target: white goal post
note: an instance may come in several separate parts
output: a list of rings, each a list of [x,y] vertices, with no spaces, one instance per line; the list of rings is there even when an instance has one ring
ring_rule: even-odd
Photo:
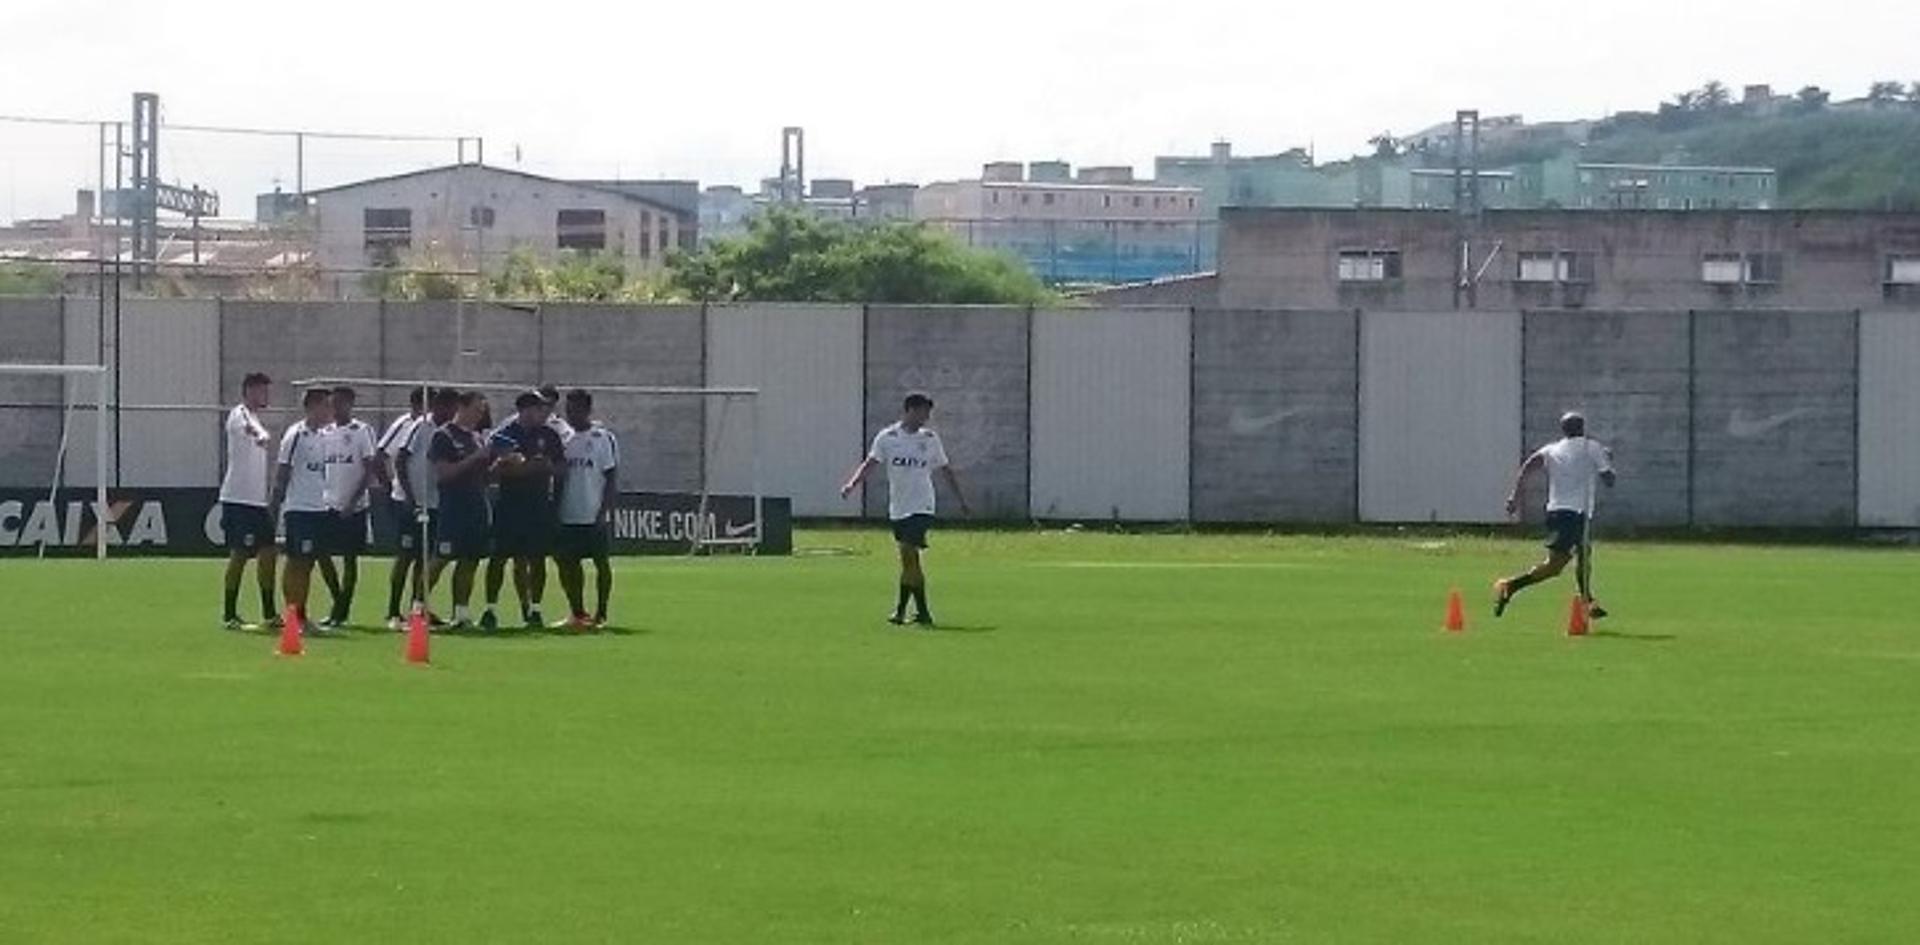
[[[107,416],[107,368],[97,364],[56,364],[0,363],[0,375],[37,376],[58,377],[64,379],[90,379],[93,383],[93,408],[98,418]],[[103,419],[95,421],[95,558],[104,561],[107,556],[108,532],[105,519],[109,507],[107,494],[109,441],[107,423]],[[49,501],[56,501],[63,476],[70,416],[74,406],[63,390],[62,405],[63,417],[61,437],[51,481]],[[44,542],[39,552],[44,556]]]
[[[765,537],[765,512],[762,451],[760,389],[749,387],[636,386],[582,383],[551,385],[562,391],[582,388],[596,395],[627,395],[698,399],[705,404],[718,400],[721,406],[716,418],[712,412],[703,413],[701,455],[702,470],[698,494],[698,521],[704,525],[690,537],[689,554],[728,548],[757,552]],[[728,406],[738,400],[747,400],[751,465],[752,528],[743,535],[712,534],[703,528],[709,517],[712,474],[705,468],[722,447],[727,430]],[[344,386],[369,389],[408,390],[449,389],[517,393],[549,382],[531,384],[494,381],[374,378],[321,376],[292,381],[294,389],[316,386]]]

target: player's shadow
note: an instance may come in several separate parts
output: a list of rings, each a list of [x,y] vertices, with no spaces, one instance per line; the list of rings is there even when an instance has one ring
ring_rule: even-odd
[[[1611,630],[1595,630],[1590,634],[1597,638],[1636,642],[1657,643],[1675,642],[1680,638],[1676,634],[1640,634]]]
[[[985,625],[937,624],[928,629],[936,633],[981,634],[993,633],[999,630],[999,626]]]

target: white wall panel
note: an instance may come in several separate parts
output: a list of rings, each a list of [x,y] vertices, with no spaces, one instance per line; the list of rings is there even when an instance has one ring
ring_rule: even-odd
[[[1505,520],[1504,498],[1521,451],[1521,319],[1517,312],[1452,311],[1437,313],[1363,313],[1362,320],[1360,499],[1362,519],[1371,522],[1496,522]]]
[[[1191,371],[1191,311],[1185,308],[1046,311],[1034,313],[1031,378],[1031,513],[1038,518],[1112,518],[1157,521],[1183,520],[1188,516]]]
[[[858,516],[860,504],[839,498],[838,486],[864,453],[868,433],[862,429],[864,398],[862,347],[864,313],[860,306],[745,305],[709,307],[707,318],[707,387],[756,387],[761,390],[759,425],[763,484],[768,495],[791,497],[796,517]],[[715,400],[707,408],[709,488],[718,493],[750,492],[753,468],[751,402],[733,400],[721,428],[721,403]]]
[[[1910,312],[1867,312],[1860,315],[1859,440],[1859,521],[1865,527],[1920,527],[1920,315]]]
[[[218,388],[220,368],[218,303],[211,301],[145,300],[123,303],[121,334],[122,405],[218,405],[224,400]],[[210,410],[122,410],[121,428],[122,477],[125,484],[146,487],[216,486],[222,473],[221,414]]]

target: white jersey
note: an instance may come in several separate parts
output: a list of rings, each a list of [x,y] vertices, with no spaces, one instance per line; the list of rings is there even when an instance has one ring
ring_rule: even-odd
[[[324,431],[327,445],[326,498],[328,507],[336,511],[352,514],[367,510],[370,505],[367,462],[377,455],[372,427],[357,418],[345,424],[335,424]]]
[[[910,433],[897,423],[882,430],[874,439],[868,458],[887,467],[889,489],[889,518],[896,521],[915,515],[933,515],[936,504],[932,471],[948,465],[948,458],[937,434],[926,426]]]
[[[327,430],[312,431],[304,420],[295,423],[286,430],[281,441],[277,465],[291,470],[282,507],[287,512],[324,512],[329,510],[326,492],[326,475],[329,451]]]
[[[390,424],[376,444],[379,461],[387,467],[391,484],[391,499],[396,502],[404,502],[406,497],[398,473],[397,456],[406,447],[414,425],[420,422],[421,417],[410,413],[401,415]]]
[[[428,456],[434,435],[441,428],[428,417],[423,417],[410,428],[406,441],[401,447],[408,455],[408,481],[416,506],[427,509],[438,508],[438,482],[432,463]]]
[[[1548,511],[1571,511],[1589,514],[1593,512],[1597,477],[1603,472],[1612,473],[1611,452],[1599,442],[1583,437],[1568,437],[1543,447],[1535,455],[1541,458],[1549,481]]]
[[[226,466],[219,494],[220,502],[265,508],[268,504],[272,440],[266,428],[249,408],[243,404],[233,407],[225,419]]]
[[[619,454],[617,440],[612,432],[595,422],[587,431],[576,431],[563,442],[566,464],[559,508],[559,520],[562,525],[597,525],[599,512],[605,498],[606,474],[618,468]]]
[[[576,433],[571,424],[556,412],[547,419],[546,425],[555,432],[563,444],[569,441]],[[600,426],[595,422],[594,427]]]

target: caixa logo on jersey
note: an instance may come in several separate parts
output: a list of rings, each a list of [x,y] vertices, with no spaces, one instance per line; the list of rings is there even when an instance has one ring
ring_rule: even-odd
[[[81,552],[93,549],[100,530],[110,547],[139,550],[145,553],[197,553],[216,547],[200,527],[212,503],[197,490],[110,490],[106,506],[100,506],[91,490],[62,490],[53,496],[24,490],[0,490],[0,554]]]

